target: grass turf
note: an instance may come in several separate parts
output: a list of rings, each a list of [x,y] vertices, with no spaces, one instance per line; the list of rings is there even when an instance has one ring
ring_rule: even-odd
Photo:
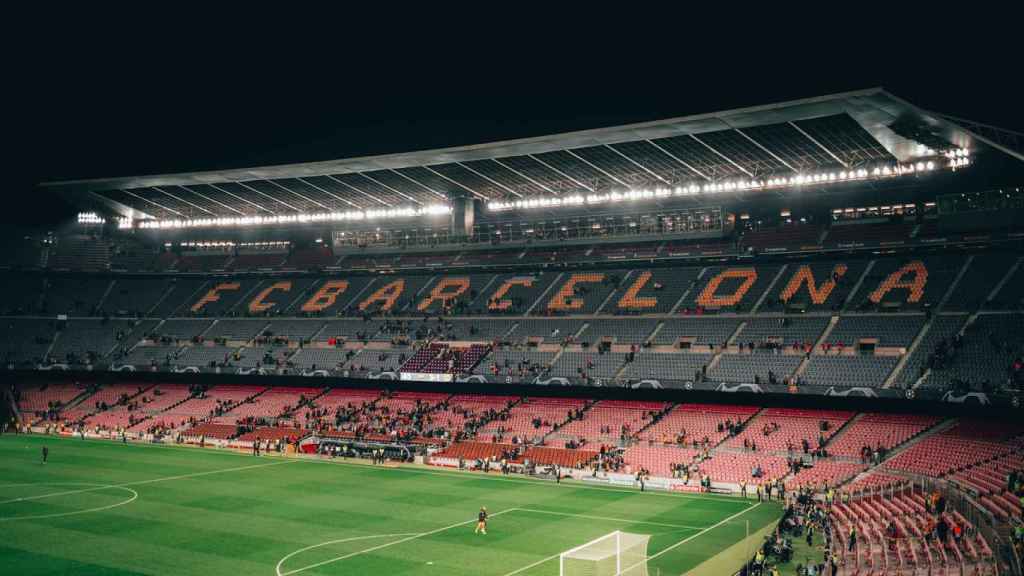
[[[0,436],[0,564],[5,572],[25,576],[64,574],[91,575],[168,574],[304,576],[387,574],[533,576],[558,574],[558,553],[617,530],[650,535],[648,574],[679,575],[743,538],[749,525],[751,533],[780,517],[777,503],[757,504],[728,497],[671,494],[493,476],[411,467],[389,468],[292,458],[246,456],[235,452],[47,437]],[[483,504],[492,516],[486,536],[473,534],[476,512]],[[39,464],[42,445],[50,447],[49,463]]]

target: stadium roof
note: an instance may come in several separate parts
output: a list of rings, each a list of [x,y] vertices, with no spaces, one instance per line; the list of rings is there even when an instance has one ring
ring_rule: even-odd
[[[879,88],[616,127],[443,149],[287,165],[187,173],[43,183],[82,205],[104,204],[115,213],[133,218],[166,220],[257,217],[412,208],[422,210],[445,202],[454,195],[472,197],[493,203],[654,187],[686,187],[740,180],[757,181],[839,170],[859,170],[941,156],[946,150],[976,147],[974,134],[939,115],[924,111]]]

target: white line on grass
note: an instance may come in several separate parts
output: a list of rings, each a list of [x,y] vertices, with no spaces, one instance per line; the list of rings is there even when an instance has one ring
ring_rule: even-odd
[[[110,489],[116,489],[126,491],[132,495],[126,500],[113,504],[86,509],[60,513],[20,516],[0,517],[0,522],[24,520],[32,520],[62,517],[102,511],[126,505],[135,501],[139,496],[137,492],[129,488],[109,485],[102,485],[89,483],[85,483],[67,482],[69,483],[29,483],[0,486],[0,488],[8,488],[30,486],[86,485],[95,486],[95,490]],[[25,497],[7,501],[0,504],[25,501],[33,498]]]
[[[632,524],[640,524],[692,530],[701,530],[706,528],[706,526],[695,526],[681,525],[624,518],[619,518],[560,512],[526,508],[517,508],[514,510],[535,513],[587,519],[617,522],[622,522]]]
[[[236,471],[273,466],[295,462],[295,459],[275,462],[201,472],[125,483],[110,485],[103,485],[98,487],[43,494],[39,495],[0,501],[0,505],[29,500],[35,500],[59,496],[69,495],[96,491],[113,488],[122,488],[167,481],[183,479]]]
[[[363,550],[350,553],[336,558],[330,559],[307,566],[282,573],[278,571],[278,576],[288,576],[311,569],[343,560],[359,555],[369,553],[381,549],[449,530],[454,528],[472,523],[478,520],[472,519],[440,528],[431,531],[420,533],[392,542],[380,545]],[[510,508],[491,514],[490,517],[498,516],[515,510],[515,508]]]
[[[642,564],[654,559],[700,536],[705,533],[750,511],[758,507],[762,503],[758,502],[737,513],[732,515],[713,525],[702,529],[697,533],[687,537],[649,557],[642,561]],[[545,563],[558,558],[563,553],[559,553],[545,558],[506,574],[503,576],[514,576]],[[629,573],[630,570],[640,565],[640,562],[624,569],[620,573]]]
[[[280,560],[276,567],[276,572],[278,576],[282,576],[281,567],[287,560],[297,555],[314,549],[336,544],[362,540],[385,538],[395,537],[395,538],[418,535],[420,533],[401,533],[399,534],[387,534],[352,537],[334,540],[312,545],[295,551],[287,555]]]
[[[530,485],[541,485],[574,489],[582,489],[633,494],[730,503],[748,505],[747,501],[738,497],[717,497],[706,494],[693,495],[673,492],[648,491],[644,492],[634,489],[614,488],[591,485],[583,482],[555,483],[545,480],[535,480],[527,478],[512,478],[491,476],[484,473],[469,471],[451,471],[427,469],[402,465],[384,468],[366,463],[352,462],[342,462],[298,455],[287,461],[294,461],[354,467],[366,469],[384,470],[458,478],[474,478],[483,480]],[[145,444],[132,442],[132,446],[139,448],[192,451],[201,449],[192,447],[156,444]],[[219,450],[210,453],[248,458],[252,457],[240,452]],[[91,439],[87,442],[97,441]]]

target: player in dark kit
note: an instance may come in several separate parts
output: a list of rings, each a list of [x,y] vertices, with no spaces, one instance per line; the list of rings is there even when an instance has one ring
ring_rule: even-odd
[[[49,452],[48,447],[44,446],[42,448],[42,462],[44,465],[47,461],[48,455]]]
[[[476,525],[475,533],[481,533],[485,535],[487,534],[486,527],[488,514],[487,513],[486,507],[481,507],[481,508],[478,514],[478,521]]]

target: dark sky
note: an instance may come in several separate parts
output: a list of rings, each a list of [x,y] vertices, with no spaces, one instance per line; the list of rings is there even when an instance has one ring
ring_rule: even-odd
[[[907,38],[904,46],[881,45],[861,35],[854,44],[833,37],[777,34],[761,41],[757,37],[702,40],[680,30],[654,34],[635,41],[596,29],[575,35],[554,26],[520,30],[513,36],[485,27],[474,35],[426,26],[405,35],[406,28],[356,20],[337,23],[332,36],[292,25],[174,30],[147,28],[49,30],[26,63],[24,114],[15,121],[27,125],[20,147],[26,158],[14,168],[19,175],[8,193],[16,209],[4,211],[4,222],[48,224],[72,210],[33,186],[38,181],[198,170],[308,161],[475,143],[620,124],[766,103],[881,85],[919,106],[1024,131],[1019,91],[1006,67],[1017,58],[1003,48],[977,45],[954,49]]]

